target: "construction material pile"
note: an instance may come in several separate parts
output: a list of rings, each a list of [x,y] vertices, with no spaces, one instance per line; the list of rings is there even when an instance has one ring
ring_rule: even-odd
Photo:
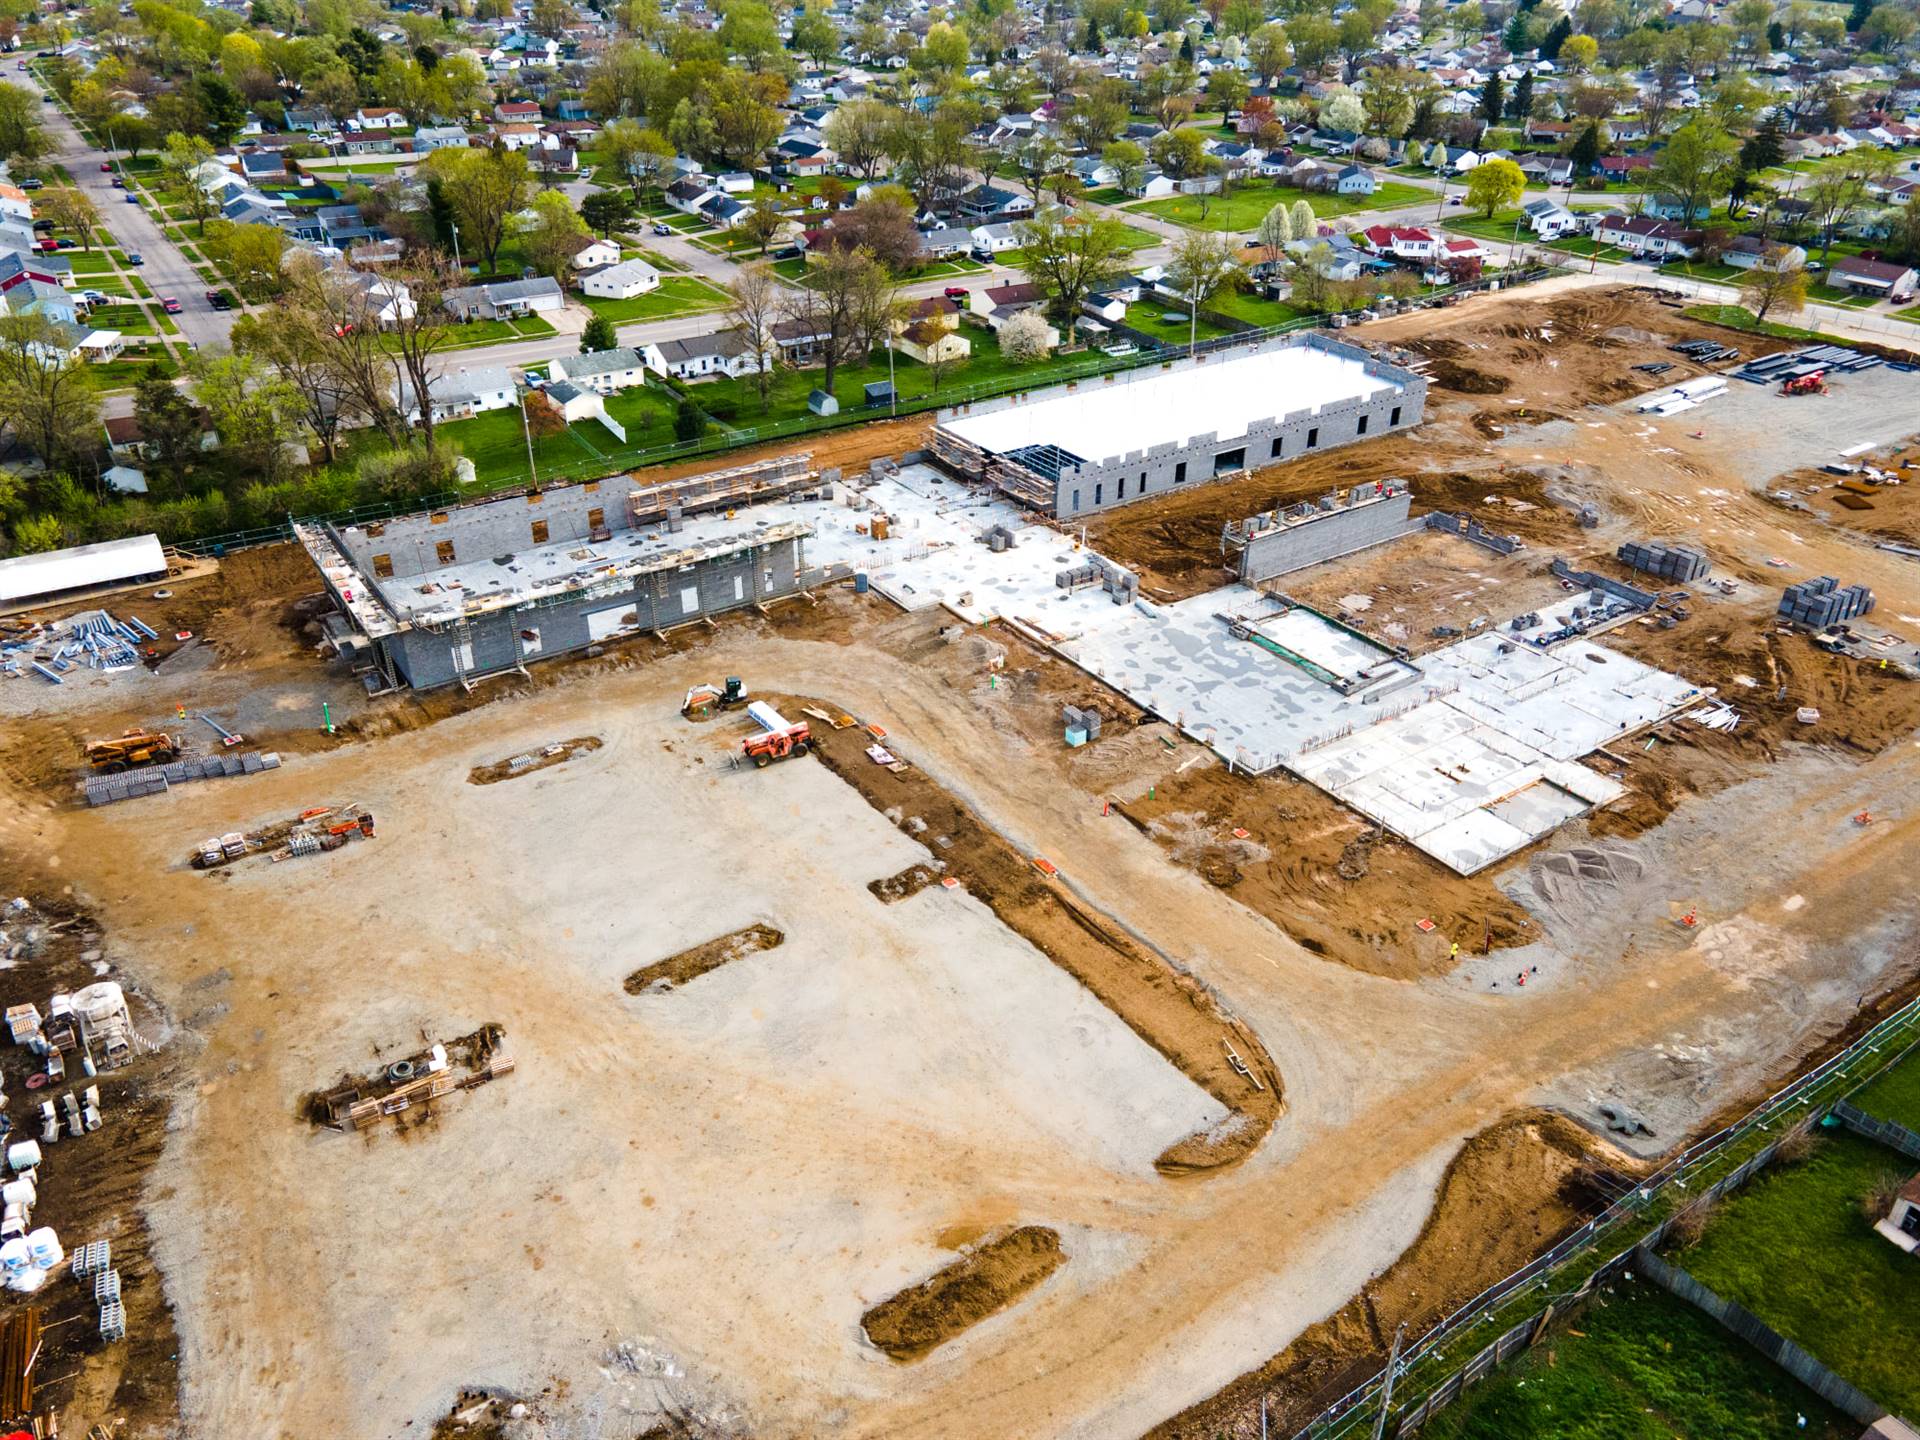
[[[1881,357],[1834,344],[1822,344],[1801,350],[1781,352],[1753,359],[1732,373],[1736,378],[1763,385],[1787,382],[1817,373],[1852,372],[1877,367],[1883,363]]]
[[[1693,581],[1705,575],[1710,567],[1708,557],[1700,551],[1686,546],[1672,546],[1654,543],[1629,542],[1619,547],[1616,558],[1630,567],[1666,579],[1683,582]]]
[[[233,832],[203,840],[194,850],[191,862],[198,869],[217,869],[257,852],[270,852],[274,862],[341,849],[353,837],[374,838],[374,819],[370,811],[356,803],[336,807],[317,807],[303,812],[297,817],[253,833]]]
[[[1875,598],[1871,590],[1863,585],[1840,587],[1836,578],[1823,576],[1786,587],[1777,612],[1781,617],[1813,629],[1824,629],[1835,623],[1869,613],[1874,608]]]
[[[0,640],[0,675],[17,676],[28,670],[55,684],[63,683],[63,677],[81,666],[110,673],[130,668],[140,661],[140,646],[159,637],[155,631],[135,616],[121,622],[105,610],[85,611],[48,625],[35,625],[20,633]]]
[[[1652,394],[1642,400],[1637,407],[1640,413],[1664,417],[1684,412],[1727,392],[1727,382],[1722,376],[1714,375],[1682,382],[1669,391]]]
[[[230,751],[220,754],[182,759],[167,764],[125,773],[89,776],[83,784],[89,806],[99,806],[146,795],[165,792],[171,785],[207,778],[217,778],[259,773],[280,767],[281,758],[277,752],[247,752],[242,754]]]

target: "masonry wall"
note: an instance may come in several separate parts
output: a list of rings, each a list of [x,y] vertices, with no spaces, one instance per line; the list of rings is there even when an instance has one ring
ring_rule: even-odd
[[[1270,467],[1304,455],[1409,428],[1420,423],[1424,412],[1425,382],[1415,377],[1414,384],[1364,400],[1357,398],[1258,422],[1242,437],[1205,436],[1133,452],[1113,462],[1064,469],[1056,488],[1054,514],[1062,520],[1081,517],[1216,479],[1216,458],[1243,449],[1241,461],[1220,474]]]
[[[1307,521],[1255,537],[1242,548],[1240,578],[1252,584],[1403,537],[1425,527],[1425,520],[1409,520],[1410,492],[1358,506],[1335,508]]]
[[[533,522],[545,521],[548,543],[588,540],[591,511],[602,511],[601,524],[614,532],[628,528],[628,497],[634,486],[624,478],[549,488],[534,495],[514,495],[487,502],[403,517],[381,525],[339,527],[338,542],[357,568],[370,577],[374,574],[373,556],[388,555],[394,578],[405,578],[443,568],[444,563],[463,563],[521,551],[540,543],[534,537]],[[438,545],[448,541],[455,547],[452,562],[438,559]]]
[[[662,629],[795,593],[803,561],[801,540],[796,538],[666,571],[655,572],[598,593],[577,592],[552,600],[488,613],[462,625],[449,623],[436,631],[417,626],[377,642],[403,681],[416,688],[427,689],[505,670],[631,634]]]

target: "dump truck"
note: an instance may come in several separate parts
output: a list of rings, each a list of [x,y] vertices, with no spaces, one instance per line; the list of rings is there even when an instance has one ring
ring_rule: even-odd
[[[755,701],[748,705],[748,713],[762,733],[750,736],[743,742],[743,753],[758,767],[763,768],[773,761],[806,755],[810,747],[810,728],[808,722],[791,723],[767,702]]]
[[[184,747],[179,737],[161,732],[148,732],[136,729],[127,731],[117,739],[88,742],[85,753],[90,767],[95,773],[121,773],[130,769],[170,763],[179,757]]]

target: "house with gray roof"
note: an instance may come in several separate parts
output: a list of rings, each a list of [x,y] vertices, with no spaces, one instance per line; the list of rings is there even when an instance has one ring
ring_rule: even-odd
[[[532,279],[489,283],[449,290],[444,298],[447,308],[462,320],[507,318],[563,309],[566,296],[551,276],[539,276]]]
[[[632,347],[619,347],[611,350],[558,357],[549,364],[549,377],[555,381],[567,381],[579,387],[607,394],[645,385],[646,357]]]

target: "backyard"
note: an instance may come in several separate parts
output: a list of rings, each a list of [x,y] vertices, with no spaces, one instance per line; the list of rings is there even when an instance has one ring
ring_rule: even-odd
[[[1883,1182],[1904,1180],[1916,1167],[1891,1150],[1841,1130],[1824,1135],[1804,1161],[1774,1164],[1724,1204],[1697,1245],[1673,1257],[1702,1284],[1745,1307],[1895,1413],[1920,1416],[1920,1312],[1913,1259],[1874,1232],[1862,1203]]]
[[[624,299],[582,297],[581,302],[594,312],[617,324],[656,320],[722,308],[729,303],[726,293],[707,281],[695,276],[662,276],[659,288],[640,296]]]
[[[652,384],[607,398],[606,413],[628,432],[625,445],[596,420],[581,421],[561,433],[534,441],[534,460],[542,474],[576,473],[584,468],[596,474],[613,473],[638,452],[671,442],[675,397]],[[475,465],[477,488],[488,489],[510,482],[523,484],[527,473],[527,442],[518,406],[443,424],[438,431]]]
[[[1888,1069],[1851,1098],[1853,1104],[1870,1114],[1920,1132],[1920,1052],[1916,1052],[1901,1063]]]
[[[1342,195],[1264,182],[1247,182],[1224,196],[1179,195],[1137,204],[1129,208],[1194,228],[1222,231],[1252,232],[1275,204],[1306,200],[1316,216],[1322,219],[1365,211],[1388,210],[1431,202],[1433,197],[1425,190],[1396,182],[1381,182],[1372,196]]]
[[[1441,1412],[1421,1429],[1422,1440],[1763,1440],[1802,1434],[1824,1440],[1851,1440],[1860,1428],[1703,1314],[1649,1282],[1621,1282],[1519,1360],[1469,1390],[1461,1402]]]

